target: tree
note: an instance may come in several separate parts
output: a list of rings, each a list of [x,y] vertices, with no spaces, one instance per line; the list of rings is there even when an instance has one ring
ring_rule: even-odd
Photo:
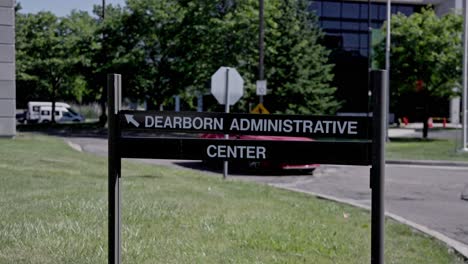
[[[333,66],[328,63],[329,51],[319,43],[323,35],[318,26],[316,16],[307,10],[308,1],[284,0],[278,0],[275,7],[268,10],[270,14],[265,13],[267,18],[266,41],[266,63],[268,83],[272,90],[272,94],[268,96],[268,101],[273,102],[269,109],[280,113],[303,114],[334,114],[340,104],[334,96],[336,89],[330,86],[333,76],[331,72]]]
[[[157,108],[170,103],[174,95],[182,95],[185,100],[190,102],[198,94],[208,94],[211,75],[221,66],[235,67],[245,79],[245,97],[234,107],[239,111],[247,111],[249,104],[256,101],[255,90],[258,68],[258,0],[201,0],[197,1],[181,0],[128,0],[125,7],[106,5],[106,18],[93,17],[83,12],[72,12],[69,16],[59,19],[49,13],[40,13],[36,15],[18,15],[19,79],[25,90],[32,86],[36,92],[48,91],[53,101],[57,96],[84,101],[100,100],[105,106],[105,75],[113,71],[123,74],[124,96],[130,98],[145,98],[150,108]],[[331,66],[327,61],[328,53],[319,43],[322,34],[317,25],[317,18],[307,10],[307,0],[270,0],[265,5],[266,33],[266,75],[271,94],[266,97],[267,105],[272,111],[280,113],[324,114],[333,113],[339,104],[333,96],[335,88],[331,87]],[[95,5],[95,14],[100,13],[101,7]]]
[[[222,0],[216,1],[206,0],[198,1],[179,1],[185,12],[176,37],[179,41],[179,48],[175,52],[176,63],[175,68],[179,77],[177,81],[179,86],[184,88],[181,92],[186,101],[192,102],[195,94],[209,94],[211,75],[221,66],[235,67],[244,78],[247,95],[243,97],[248,99],[255,77],[257,58],[257,48],[256,44],[258,19],[255,0]],[[246,105],[247,100],[241,100],[234,108],[239,109]],[[216,104],[208,107],[209,109],[218,108]]]
[[[80,103],[87,102],[94,102],[99,99],[102,93],[102,84],[99,85],[99,81],[103,78],[99,78],[98,69],[101,62],[95,58],[100,57],[101,47],[101,39],[98,33],[98,20],[86,12],[73,10],[69,15],[62,19],[61,23],[65,29],[64,40],[65,49],[68,51],[68,56],[74,59],[69,66],[71,71],[75,76],[70,84],[71,88],[67,97],[70,100],[74,100]]]
[[[94,11],[95,15],[100,17],[96,34],[96,39],[99,47],[91,53],[92,59],[92,73],[94,77],[88,76],[95,81],[95,88],[101,95],[99,99],[102,114],[99,118],[99,123],[104,126],[107,120],[106,112],[107,94],[107,75],[111,73],[119,73],[124,75],[124,81],[128,81],[128,77],[133,77],[134,73],[138,73],[139,68],[135,64],[131,64],[128,58],[129,49],[128,44],[139,40],[132,38],[133,32],[126,31],[124,22],[128,15],[126,9],[120,6],[106,5],[105,7],[101,6],[94,6]],[[124,87],[128,86],[132,87],[124,82]],[[101,17],[105,14],[105,18]],[[105,8],[104,12],[102,8]]]
[[[447,98],[461,92],[460,86],[461,80],[462,37],[462,17],[451,13],[438,18],[433,9],[425,8],[419,13],[415,13],[408,17],[402,14],[393,15],[391,23],[391,52],[390,56],[391,66],[390,71],[391,75],[390,80],[394,97],[401,99],[411,93],[415,93],[424,101],[423,120],[423,137],[427,139],[428,131],[428,121],[430,117],[430,105],[428,101],[429,97],[440,97]],[[381,45],[375,47],[377,59],[380,66],[384,65],[385,53],[385,47]],[[382,31],[386,30],[384,25]]]
[[[75,76],[70,70],[70,66],[75,58],[70,55],[67,49],[66,41],[67,30],[58,18],[50,12],[40,12],[36,14],[17,14],[16,31],[17,36],[16,40],[17,60],[17,74],[18,92],[20,96],[32,91],[32,96],[29,96],[30,99],[49,99],[52,103],[52,122],[55,122],[55,103],[57,99],[69,92],[70,84]]]
[[[178,76],[174,70],[175,59],[173,54],[181,46],[178,46],[180,39],[176,38],[176,31],[184,12],[175,0],[164,1],[154,0],[128,0],[125,12],[121,17],[120,31],[115,38],[113,44],[109,43],[113,49],[119,51],[119,56],[115,56],[114,66],[129,73],[126,82],[131,88],[125,91],[126,96],[136,98],[146,98],[149,108],[155,108],[164,105],[173,95],[178,93],[181,88],[175,85]]]
[[[217,1],[207,0],[194,1],[178,0],[179,6],[183,11],[181,22],[173,31],[172,40],[177,46],[172,55],[173,68],[176,79],[172,79],[189,100],[196,93],[207,93],[209,89],[209,81],[212,74],[221,66],[236,67],[245,80],[246,92],[244,98],[234,107],[245,112],[249,103],[257,100],[255,94],[255,85],[258,68],[258,0],[221,0]],[[272,93],[266,99],[271,102],[270,109],[279,113],[326,114],[333,113],[339,104],[333,96],[335,89],[329,85],[332,78],[331,67],[328,63],[328,52],[318,43],[322,35],[317,24],[317,18],[307,10],[307,1],[285,0],[272,0],[265,3],[266,27],[266,74]]]

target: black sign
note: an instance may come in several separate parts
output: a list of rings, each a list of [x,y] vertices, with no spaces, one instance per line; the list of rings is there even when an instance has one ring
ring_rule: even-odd
[[[370,139],[370,117],[319,116],[276,115],[240,114],[214,113],[182,112],[140,111],[121,111],[119,115],[121,129],[128,130],[147,130],[173,132],[217,133],[243,135],[277,135],[300,136],[315,138],[336,138],[359,139]]]
[[[246,160],[290,162],[302,162],[307,163],[330,164],[369,165],[370,161],[371,146],[370,142],[356,142],[344,141],[339,143],[328,141],[283,141],[261,140],[243,140],[168,138],[126,137],[121,137],[118,142],[120,149],[120,154],[122,158],[178,159],[187,160]]]
[[[384,195],[386,102],[385,97],[388,92],[384,71],[372,71],[370,77],[373,94],[373,129],[371,134],[371,120],[367,117],[267,115],[211,113],[190,113],[121,111],[121,76],[113,74],[108,76],[109,150],[109,213],[109,227],[108,231],[109,241],[108,263],[121,264],[121,197],[120,193],[121,183],[121,158],[147,158],[201,160],[205,159],[224,160],[249,160],[330,164],[372,165],[371,174],[372,202],[371,258],[371,264],[383,264],[384,254]],[[283,135],[308,137],[303,141],[263,140],[202,139],[137,137],[127,137],[123,130],[143,130],[173,132],[218,133],[238,135]],[[344,139],[335,141],[325,140],[311,141],[311,138],[333,138]]]

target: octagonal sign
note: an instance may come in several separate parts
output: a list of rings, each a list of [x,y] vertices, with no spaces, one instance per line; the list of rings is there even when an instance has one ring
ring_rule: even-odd
[[[227,98],[229,105],[234,105],[243,95],[244,81],[240,75],[235,68],[225,67],[220,67],[211,78],[211,92],[212,94],[220,104],[225,105]]]

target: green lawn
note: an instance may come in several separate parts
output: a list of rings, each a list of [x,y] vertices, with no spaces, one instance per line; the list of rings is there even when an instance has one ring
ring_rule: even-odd
[[[123,162],[123,218],[123,263],[214,263],[344,263],[370,263],[370,217],[368,212],[347,206],[318,199],[302,194],[276,189],[266,186],[234,181],[222,181],[220,177],[208,176],[198,172],[157,167],[130,162]],[[61,139],[27,134],[21,134],[14,140],[0,139],[0,263],[106,263],[107,255],[107,168],[106,159],[74,151],[64,144]],[[439,242],[415,232],[406,227],[389,220],[386,224],[386,263],[416,264],[421,263],[464,263]]]
[[[425,140],[418,138],[396,138],[390,140],[386,147],[386,158],[390,160],[435,160],[458,161],[468,162],[468,153],[462,153],[458,152],[459,147],[454,140],[434,139],[429,139]]]

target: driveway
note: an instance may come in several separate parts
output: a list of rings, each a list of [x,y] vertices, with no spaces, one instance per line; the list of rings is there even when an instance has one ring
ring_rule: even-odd
[[[441,233],[468,246],[468,201],[461,199],[461,195],[468,183],[468,168],[400,165],[386,165],[385,201],[387,212],[397,215]],[[334,166],[328,165],[319,167],[314,176],[260,177],[253,177],[237,176],[282,187],[316,193],[327,196],[331,196],[365,206],[370,207],[371,191],[369,187],[369,167],[345,166]]]

